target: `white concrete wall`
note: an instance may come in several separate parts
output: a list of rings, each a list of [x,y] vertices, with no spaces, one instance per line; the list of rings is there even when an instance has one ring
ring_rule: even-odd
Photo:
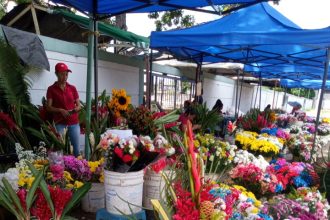
[[[231,111],[233,114],[236,100],[236,80],[224,79],[220,77],[217,77],[217,80],[208,78],[204,78],[203,91],[203,98],[209,108],[212,108],[215,103],[217,99],[221,99],[224,105],[223,111]],[[259,108],[259,102],[260,92],[257,86],[247,84],[243,84],[240,103],[240,109],[239,109],[242,113],[246,113],[249,109],[254,108]],[[274,108],[282,108],[283,100],[285,96],[284,92],[273,91],[266,88],[262,88],[261,99],[261,109],[263,109],[269,104]],[[303,109],[307,109],[308,110],[312,108],[313,100],[295,96],[290,94],[286,94],[287,98],[288,98],[287,102],[293,101],[297,101],[303,105]],[[292,110],[292,107],[286,103],[283,108],[285,110],[289,112]],[[241,85],[239,83],[238,96],[240,96]]]
[[[32,98],[32,103],[40,105],[42,97],[46,95],[47,88],[57,80],[54,71],[55,64],[59,62],[65,62],[73,72],[69,74],[68,82],[76,86],[81,100],[84,102],[86,101],[86,87],[87,65],[87,60],[85,57],[81,57],[50,51],[46,51],[50,66],[50,73],[46,70],[33,70],[28,73],[28,76],[31,80],[33,84],[31,89],[29,90]],[[103,61],[99,61],[98,65],[99,83],[98,85],[99,95],[105,88],[108,94],[111,94],[111,90],[114,88],[118,89],[122,88],[126,89],[127,93],[131,96],[133,105],[138,105],[139,83],[139,69],[134,67]],[[94,83],[92,83],[92,97],[94,97]]]

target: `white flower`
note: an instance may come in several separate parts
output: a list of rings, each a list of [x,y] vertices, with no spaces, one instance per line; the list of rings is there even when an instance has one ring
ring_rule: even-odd
[[[214,159],[214,155],[211,155],[209,158],[210,161],[213,161]]]
[[[129,150],[129,154],[133,154],[135,150],[135,149],[130,148]]]
[[[167,156],[170,156],[174,154],[175,153],[175,149],[172,147],[170,147],[167,152]]]
[[[95,140],[93,132],[92,131],[89,135],[89,141],[92,147],[96,146],[95,145]]]

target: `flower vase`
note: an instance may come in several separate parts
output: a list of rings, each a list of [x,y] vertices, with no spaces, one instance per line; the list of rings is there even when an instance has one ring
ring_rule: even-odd
[[[92,184],[91,188],[83,198],[82,201],[82,209],[86,212],[97,212],[97,210],[104,208],[105,208],[105,193],[104,184],[102,183],[92,183]]]

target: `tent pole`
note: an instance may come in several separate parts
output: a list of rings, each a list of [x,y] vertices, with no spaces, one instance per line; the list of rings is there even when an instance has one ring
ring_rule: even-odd
[[[242,90],[244,79],[244,71],[242,74],[242,79],[240,89],[240,93],[238,103],[238,109],[237,114],[239,114],[240,105],[241,101]],[[237,116],[238,118],[238,115]]]
[[[259,86],[257,86],[257,89],[255,95],[254,105],[253,108],[257,108],[256,107],[257,98],[259,90]]]
[[[91,84],[93,72],[93,57],[94,37],[94,27],[93,20],[90,20],[89,25],[89,29],[91,33],[89,34],[88,41],[88,52],[87,69],[86,90],[86,121],[85,142],[85,158],[88,160],[90,156],[90,151],[89,136],[90,132],[91,116]]]
[[[151,108],[151,101],[152,85],[152,65],[153,55],[153,51],[151,50],[149,58],[149,72],[147,69],[147,106],[150,110]]]
[[[239,118],[238,117],[238,112],[237,107],[238,109],[238,94],[239,80],[239,72],[240,74],[239,70],[237,70],[237,74],[236,87],[236,92],[235,96],[236,94],[235,103],[235,119]]]
[[[200,79],[201,65],[202,64],[198,63],[196,68],[195,79],[196,86],[195,93],[195,101],[199,102],[198,101],[198,91],[197,87],[199,86],[197,86],[200,81]]]
[[[272,108],[273,109],[274,109],[275,97],[275,90],[277,86],[277,81],[275,81],[275,85],[273,95]]]
[[[261,102],[262,88],[262,79],[260,75],[259,80],[260,84],[260,88],[259,93],[260,91],[259,104],[259,110],[261,110]]]
[[[94,83],[95,107],[95,118],[97,122],[98,120],[98,33],[97,35],[98,27],[97,21],[95,18],[93,22],[94,26],[95,33],[94,40],[94,76]]]
[[[326,52],[327,54],[326,62],[325,63],[323,79],[322,84],[320,96],[320,99],[318,105],[316,122],[315,129],[313,144],[312,148],[310,161],[312,160],[313,156],[314,152],[315,154],[315,149],[317,132],[319,124],[320,114],[322,106],[324,92],[326,84],[326,79],[327,81],[329,67],[330,53],[330,48],[327,48]]]

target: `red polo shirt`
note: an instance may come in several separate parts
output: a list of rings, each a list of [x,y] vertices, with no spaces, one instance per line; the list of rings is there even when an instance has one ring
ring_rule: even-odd
[[[80,98],[79,97],[79,96],[75,86],[71,85],[67,82],[64,90],[63,90],[58,86],[56,82],[54,84],[48,87],[47,94],[47,99],[52,99],[52,106],[56,108],[61,108],[67,110],[71,110],[75,108],[75,100]],[[74,113],[67,117],[63,117],[61,113],[53,113],[53,119],[55,123],[56,124],[60,124],[71,125],[76,124],[79,122],[78,117],[78,113]]]

